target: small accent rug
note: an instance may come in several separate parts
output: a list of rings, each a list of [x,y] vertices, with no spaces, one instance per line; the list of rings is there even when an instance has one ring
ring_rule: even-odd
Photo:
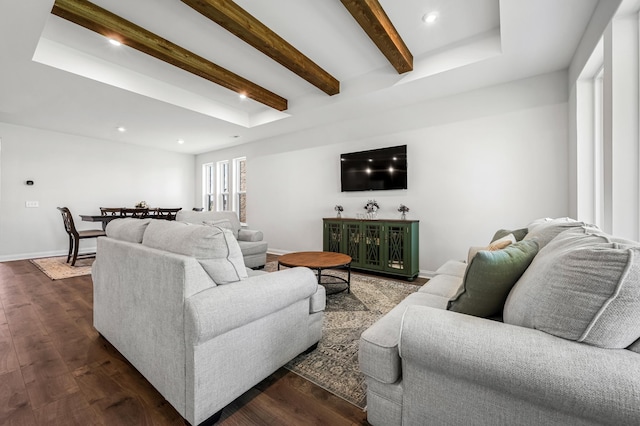
[[[366,385],[358,363],[358,346],[361,333],[410,294],[418,290],[421,286],[383,278],[351,273],[351,293],[344,292],[328,295],[323,328],[323,335],[316,349],[308,354],[300,354],[284,367],[360,408],[366,408]],[[272,272],[277,270],[277,262],[269,262],[265,267],[266,271]],[[331,270],[330,275],[347,276],[343,272]]]
[[[32,259],[29,260],[51,279],[56,280],[80,276],[86,275],[90,275],[94,258],[77,259],[74,267],[66,262],[67,256],[63,256],[61,257],[56,257]]]

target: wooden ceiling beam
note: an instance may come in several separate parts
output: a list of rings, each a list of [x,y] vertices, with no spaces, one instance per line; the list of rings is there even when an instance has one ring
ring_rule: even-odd
[[[341,0],[341,2],[398,72],[400,74],[413,70],[413,56],[381,6],[378,0]]]
[[[180,0],[184,3],[224,28],[244,41],[329,95],[339,94],[340,86],[339,81],[298,50],[252,15],[231,0]]]
[[[177,45],[92,3],[85,0],[56,0],[52,10],[53,14],[98,33],[108,38],[114,39],[128,46],[224,87],[277,110],[282,111],[287,109],[288,104],[286,99]]]

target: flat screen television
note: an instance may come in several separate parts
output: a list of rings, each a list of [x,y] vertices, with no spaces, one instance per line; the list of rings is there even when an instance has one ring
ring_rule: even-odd
[[[342,154],[340,159],[341,167],[341,192],[356,191],[391,190],[407,189],[407,145],[398,146],[365,151]]]

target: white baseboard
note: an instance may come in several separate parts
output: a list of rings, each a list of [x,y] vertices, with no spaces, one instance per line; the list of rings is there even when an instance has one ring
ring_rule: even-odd
[[[37,252],[17,254],[5,255],[0,256],[0,262],[22,260],[40,258],[51,257],[66,256],[69,252],[66,250],[55,250],[57,251]],[[79,253],[81,256],[82,254],[95,253],[96,251],[96,247],[89,247],[87,248],[83,248]]]

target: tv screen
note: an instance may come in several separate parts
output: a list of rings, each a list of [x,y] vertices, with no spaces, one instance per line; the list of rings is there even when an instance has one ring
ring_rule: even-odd
[[[354,191],[362,191],[385,190],[407,189],[407,154],[406,145],[358,152],[341,154],[341,192]]]

